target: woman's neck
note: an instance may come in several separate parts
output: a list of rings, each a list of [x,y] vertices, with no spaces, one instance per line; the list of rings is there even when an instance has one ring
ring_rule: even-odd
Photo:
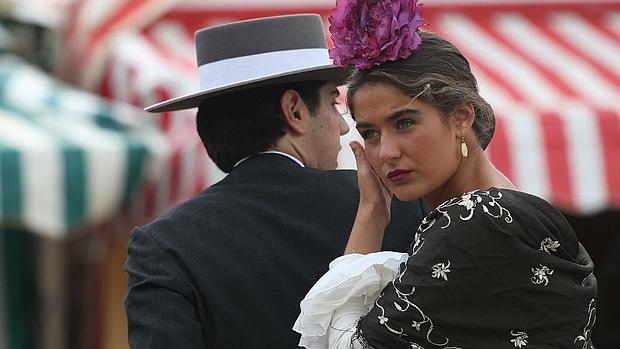
[[[486,156],[482,149],[476,147],[467,158],[462,158],[460,163],[454,174],[441,186],[424,196],[427,205],[433,209],[449,199],[460,196],[465,193],[475,190],[487,190],[492,187],[514,189],[515,187],[506,176],[496,169]]]

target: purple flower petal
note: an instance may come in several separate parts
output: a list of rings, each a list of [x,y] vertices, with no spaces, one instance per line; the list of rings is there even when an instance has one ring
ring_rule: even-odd
[[[329,51],[330,56],[338,66],[345,66],[352,65],[359,69],[367,69],[385,62],[406,58],[421,44],[421,38],[417,32],[418,28],[425,23],[421,13],[423,4],[418,5],[416,0],[336,0],[336,7],[328,19],[330,24],[329,30],[334,46]]]

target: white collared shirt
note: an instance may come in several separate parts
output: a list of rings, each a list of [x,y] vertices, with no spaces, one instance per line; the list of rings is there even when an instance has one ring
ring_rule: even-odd
[[[301,166],[301,167],[305,167],[304,163],[300,160],[293,156],[287,153],[282,152],[273,150],[268,150],[270,151],[265,151],[258,153],[259,154],[279,154],[287,157],[291,159]],[[248,156],[238,161],[234,166],[235,167],[236,167],[241,163],[251,157],[257,154],[253,154],[253,155]]]

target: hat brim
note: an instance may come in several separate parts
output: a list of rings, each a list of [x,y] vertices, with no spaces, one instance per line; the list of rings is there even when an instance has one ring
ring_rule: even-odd
[[[346,80],[351,70],[350,68],[339,67],[331,65],[282,73],[280,74],[262,77],[257,79],[233,82],[226,85],[204,90],[194,93],[160,102],[145,108],[144,110],[150,112],[155,113],[173,111],[195,108],[199,106],[201,101],[208,98],[220,95],[257,87],[288,83],[307,81],[331,81],[339,85],[343,84]]]

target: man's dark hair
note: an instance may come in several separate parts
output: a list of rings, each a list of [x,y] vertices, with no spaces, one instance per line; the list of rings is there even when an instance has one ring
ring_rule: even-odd
[[[308,107],[311,114],[315,114],[320,105],[320,88],[325,85],[327,81],[308,81],[255,88],[205,99],[201,103],[198,110],[196,120],[198,133],[208,154],[218,167],[226,173],[230,172],[237,162],[246,157],[266,150],[275,145],[278,140],[286,134],[286,127],[280,107],[280,98],[285,91],[294,90],[298,92],[302,99]]]

